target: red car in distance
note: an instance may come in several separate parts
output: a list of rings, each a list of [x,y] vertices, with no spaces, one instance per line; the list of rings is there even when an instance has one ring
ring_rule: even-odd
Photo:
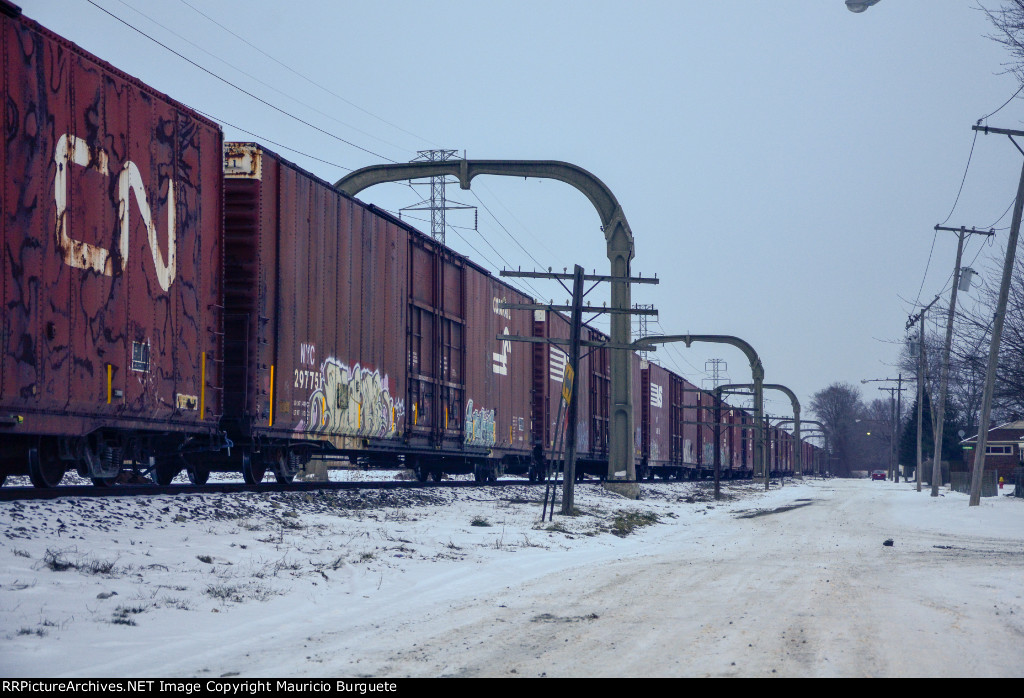
[[[882,470],[873,470],[870,475],[871,480],[887,480],[887,475],[886,471]]]

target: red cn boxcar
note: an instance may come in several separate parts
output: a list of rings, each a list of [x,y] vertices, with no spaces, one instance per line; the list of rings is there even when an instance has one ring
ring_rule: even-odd
[[[24,17],[5,4],[0,24],[4,65],[3,98],[5,105],[3,152],[0,162],[3,201],[0,299],[4,315],[0,362],[0,475],[28,472],[36,486],[55,486],[69,466],[103,484],[118,474],[125,458],[151,466],[164,477],[183,467],[182,454],[214,437],[221,408],[219,385],[221,278],[221,133],[218,126]]]

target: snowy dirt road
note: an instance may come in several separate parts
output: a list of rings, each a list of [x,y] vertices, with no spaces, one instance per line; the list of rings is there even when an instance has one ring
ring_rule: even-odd
[[[727,487],[727,502],[710,502],[705,485],[655,482],[640,501],[625,500],[590,484],[577,490],[579,515],[539,524],[538,490],[518,486],[403,494],[189,496],[3,504],[0,517],[0,676],[348,677],[464,676],[1020,676],[1024,622],[1024,501],[1000,496],[968,509],[966,495],[947,493],[935,499],[907,484],[858,480],[810,480],[763,493],[756,484]],[[658,521],[622,536],[621,523],[632,516]]]
[[[387,673],[423,675],[726,676],[1020,676],[1024,630],[1024,548],[1021,537],[996,531],[994,537],[950,529],[924,515],[916,524],[899,505],[920,505],[937,513],[953,502],[934,501],[901,485],[835,480],[787,490],[804,496],[771,498],[779,504],[699,522],[653,541],[662,551],[653,555],[591,565],[508,588],[486,600],[466,604],[444,617],[444,629],[414,646],[399,649],[378,666]],[[966,499],[953,494],[957,507],[966,510]]]

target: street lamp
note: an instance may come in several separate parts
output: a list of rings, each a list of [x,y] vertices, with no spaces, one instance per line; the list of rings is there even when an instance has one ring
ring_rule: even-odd
[[[856,13],[862,13],[868,8],[876,4],[880,0],[846,0],[846,5],[849,11]]]

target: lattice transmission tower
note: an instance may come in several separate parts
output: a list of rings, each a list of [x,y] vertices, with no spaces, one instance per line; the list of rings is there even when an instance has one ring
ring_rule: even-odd
[[[710,378],[702,379],[702,387],[706,390],[712,391],[723,383],[728,382],[728,377],[724,375],[728,368],[727,362],[721,359],[711,359],[705,362],[705,372],[710,373]],[[707,386],[710,382],[710,388]]]
[[[425,199],[414,205],[402,208],[399,212],[400,219],[402,211],[413,211],[417,210],[430,211],[431,217],[431,236],[443,245],[445,241],[446,223],[446,211],[458,209],[476,209],[476,207],[455,202],[449,202],[446,196],[446,185],[447,177],[443,175],[430,177],[430,199]],[[458,151],[453,149],[420,150],[412,162],[440,162],[459,159]],[[478,228],[477,223],[474,219],[474,229]]]

